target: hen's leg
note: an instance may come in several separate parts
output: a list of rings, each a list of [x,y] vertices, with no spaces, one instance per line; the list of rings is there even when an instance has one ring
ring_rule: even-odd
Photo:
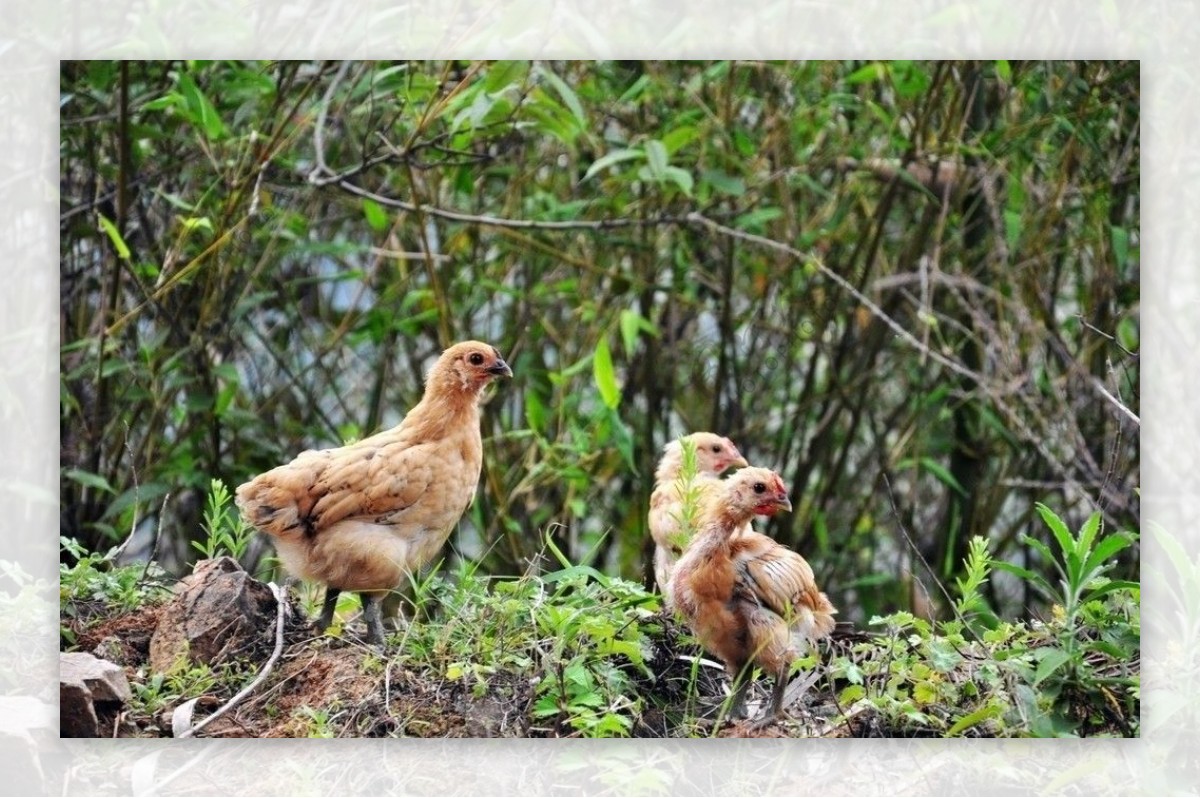
[[[729,714],[731,719],[741,719],[746,717],[747,711],[745,703],[746,701],[746,694],[750,686],[750,673],[746,672],[739,672],[735,677],[735,683],[732,702]],[[744,668],[743,671],[748,670]]]
[[[373,644],[382,646],[385,642],[381,613],[381,602],[377,596],[367,593],[360,593],[364,615],[368,629],[368,640]]]
[[[337,601],[341,591],[339,589],[327,586],[325,593],[323,608],[321,613],[316,623],[317,631],[323,633],[332,622],[336,607]]]
[[[752,724],[753,729],[760,729],[778,720],[782,713],[782,707],[785,690],[787,686],[787,670],[785,669],[775,675],[771,700],[767,709],[761,717]]]

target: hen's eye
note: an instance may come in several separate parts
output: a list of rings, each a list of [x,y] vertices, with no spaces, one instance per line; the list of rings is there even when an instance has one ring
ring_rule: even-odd
[[[481,365],[484,361],[483,355],[479,353],[472,353],[468,359],[471,364],[477,366]]]
[[[711,448],[714,453],[718,453],[722,450],[721,449],[720,445],[713,445]]]
[[[764,493],[766,491],[766,487],[764,483],[758,482],[754,484],[753,489],[755,493],[760,494]]]

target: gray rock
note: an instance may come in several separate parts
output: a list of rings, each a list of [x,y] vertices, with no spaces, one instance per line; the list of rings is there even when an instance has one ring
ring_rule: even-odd
[[[258,642],[273,640],[276,610],[275,599],[268,586],[252,578],[229,556],[198,562],[192,574],[175,585],[176,596],[163,608],[150,643],[150,667],[157,672],[168,672],[182,661],[215,664],[227,660]]]
[[[122,705],[131,698],[132,693],[124,672],[120,666],[84,652],[70,652],[60,654],[60,734],[64,737],[100,737],[96,704]]]

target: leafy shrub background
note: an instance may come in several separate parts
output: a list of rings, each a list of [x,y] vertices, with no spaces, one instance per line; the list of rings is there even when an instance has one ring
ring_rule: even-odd
[[[449,559],[477,560],[482,574],[527,573],[548,529],[567,560],[640,581],[650,573],[644,514],[658,451],[674,435],[706,427],[732,436],[752,462],[781,470],[792,487],[795,512],[773,520],[767,531],[807,555],[845,620],[901,611],[949,614],[951,600],[932,586],[965,578],[971,537],[987,537],[992,556],[1058,583],[1038,502],[1054,508],[1074,530],[1097,510],[1111,530],[1138,527],[1139,67],[1129,62],[600,62],[186,62],[63,62],[61,88],[62,532],[86,551],[104,551],[139,529],[126,554],[150,554],[177,573],[196,557],[211,478],[232,485],[309,447],[336,445],[395,423],[420,395],[423,370],[448,342],[472,336],[497,344],[517,375],[495,394],[484,417],[485,463],[479,498],[453,539]],[[996,572],[981,588],[1001,618],[1052,611],[1032,581]],[[1108,577],[1137,579],[1136,545]]]

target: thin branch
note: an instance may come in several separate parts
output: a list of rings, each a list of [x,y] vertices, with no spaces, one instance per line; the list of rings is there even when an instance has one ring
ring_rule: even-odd
[[[430,205],[420,205],[420,211],[427,215],[454,222],[501,228],[559,230],[601,230],[669,225],[683,225],[690,222],[692,214],[684,216],[672,215],[663,215],[645,218],[613,218],[596,220],[543,221],[504,218],[486,215],[467,214]],[[360,197],[370,199],[381,205],[415,213],[418,208],[416,204],[371,192],[347,180],[338,180],[335,185],[345,191]]]
[[[273,581],[268,584],[277,602],[276,639],[273,653],[255,679],[216,711],[194,726],[187,729],[178,736],[179,739],[193,736],[215,720],[236,706],[255,690],[271,672],[279,658],[283,649],[286,602],[283,592]]]

